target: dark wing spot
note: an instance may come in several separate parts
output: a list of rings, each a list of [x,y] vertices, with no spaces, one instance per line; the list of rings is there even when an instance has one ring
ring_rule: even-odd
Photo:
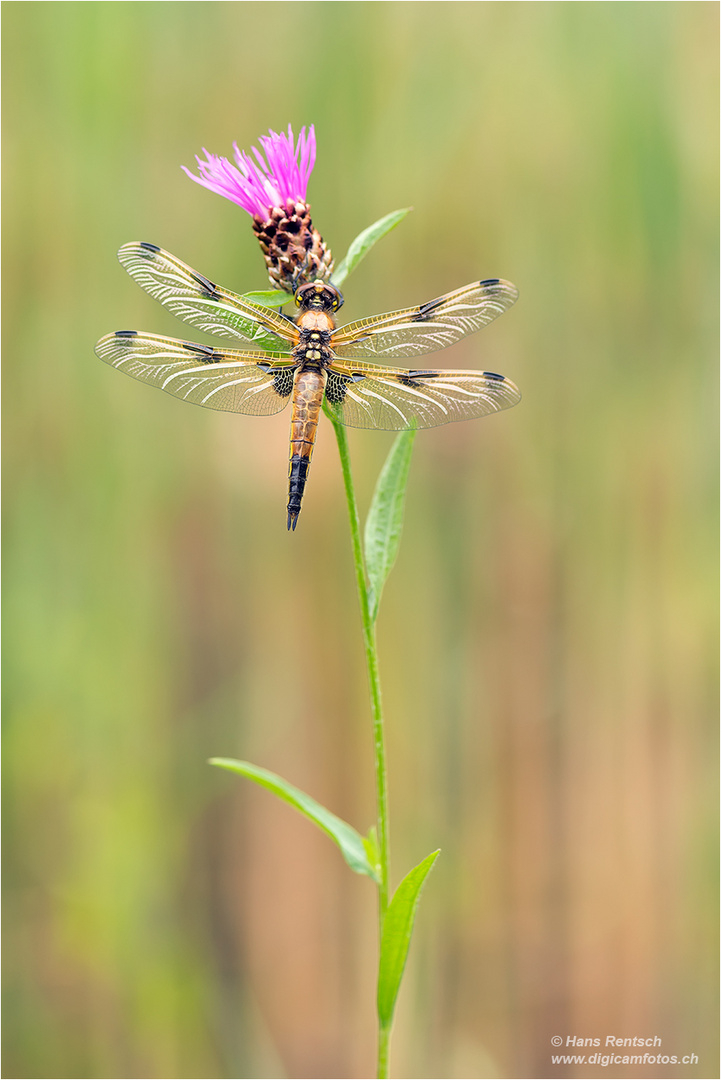
[[[274,377],[272,386],[274,391],[281,397],[286,398],[292,393],[294,380],[294,368],[290,366],[278,369]],[[259,364],[262,369],[265,365]]]
[[[397,380],[406,386],[412,387],[417,386],[419,380],[438,377],[441,373],[437,371],[411,370],[400,375],[396,376]]]
[[[114,336],[121,338],[131,338],[137,336],[138,331],[134,330],[125,330],[121,331],[116,331]]]
[[[256,366],[262,371],[267,374],[274,373],[273,388],[279,395],[285,397],[289,395],[292,390],[294,374],[295,368],[291,366],[287,367],[278,368],[272,363],[265,361],[258,361]]]
[[[196,343],[188,342],[182,342],[182,347],[199,355],[208,363],[218,363],[221,358],[212,347]]]
[[[196,272],[193,272],[192,276],[202,287],[205,292],[206,299],[220,300],[220,296],[217,292],[217,286],[204,276]]]
[[[417,313],[413,318],[414,321],[423,321],[428,318],[429,318],[433,311],[441,305],[445,301],[445,297],[440,297],[420,305]]]
[[[350,380],[334,372],[330,372],[327,381],[325,391],[326,398],[331,405],[339,405],[343,403],[347,392],[347,385]]]
[[[491,286],[500,284],[500,279],[486,279],[480,281],[479,284],[480,287]]]
[[[491,372],[483,372],[483,375],[487,378],[501,382],[506,381],[504,376]]]
[[[150,253],[154,254],[159,253],[161,249],[157,246],[151,243],[147,242],[140,242],[139,246]]]

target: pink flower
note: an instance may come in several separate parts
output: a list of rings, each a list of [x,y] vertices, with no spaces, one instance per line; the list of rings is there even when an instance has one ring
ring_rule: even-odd
[[[226,158],[211,154],[204,149],[207,160],[196,159],[200,176],[196,176],[183,166],[183,170],[191,179],[241,206],[250,214],[267,221],[274,207],[285,207],[287,202],[305,202],[308,182],[315,162],[316,150],[314,126],[302,129],[295,145],[292,128],[289,124],[287,134],[278,134],[270,129],[269,136],[260,136],[263,154],[253,146],[252,151],[256,160],[233,144],[236,166]]]

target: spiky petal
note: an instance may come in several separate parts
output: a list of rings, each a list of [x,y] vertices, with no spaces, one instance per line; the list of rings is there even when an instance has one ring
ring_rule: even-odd
[[[253,158],[233,144],[236,167],[226,158],[211,154],[204,148],[207,161],[196,156],[200,176],[195,176],[186,166],[182,167],[188,176],[196,182],[235,202],[252,215],[262,216],[267,219],[272,208],[284,206],[288,200],[305,201],[308,182],[315,162],[316,150],[315,134],[313,124],[308,131],[303,127],[296,144],[290,124],[287,135],[270,131],[268,136],[261,136],[259,140],[265,156],[257,149],[253,147]]]
[[[332,269],[332,256],[317,230],[313,227],[306,198],[308,182],[315,162],[316,148],[314,127],[302,128],[296,143],[290,124],[287,135],[269,131],[269,135],[260,137],[262,152],[252,147],[254,158],[234,145],[235,166],[227,159],[204,151],[207,160],[196,159],[200,175],[196,176],[183,166],[184,171],[191,179],[241,206],[253,217],[253,227],[260,243],[272,284],[293,293],[299,285],[320,278],[327,281]]]

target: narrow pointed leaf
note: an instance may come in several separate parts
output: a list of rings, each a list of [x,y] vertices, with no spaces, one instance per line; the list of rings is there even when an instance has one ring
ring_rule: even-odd
[[[397,556],[402,528],[405,494],[416,430],[410,429],[399,433],[389,453],[378,480],[366,523],[364,541],[366,566],[369,582],[369,604],[372,621],[376,619],[381,595],[384,584]]]
[[[346,255],[334,272],[331,279],[334,285],[339,286],[364,258],[376,242],[398,225],[412,208],[408,207],[390,213],[377,221],[359,234],[351,244]]]
[[[212,758],[210,763],[245,777],[264,787],[297,809],[320,828],[338,845],[345,860],[351,869],[358,874],[364,874],[377,881],[377,872],[368,860],[363,837],[351,826],[328,810],[305,793],[293,786],[276,774],[247,762],[232,759]]]
[[[277,307],[290,302],[293,298],[291,294],[283,290],[263,290],[250,292],[243,294],[242,299],[258,304],[269,307]]]
[[[385,1028],[390,1026],[407,958],[422,886],[440,851],[436,850],[409,872],[399,885],[385,914],[381,938],[381,951],[379,967],[377,1005],[380,1024]]]

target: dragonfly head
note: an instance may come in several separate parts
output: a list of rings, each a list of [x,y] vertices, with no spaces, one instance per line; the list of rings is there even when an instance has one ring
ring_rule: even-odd
[[[344,299],[340,291],[333,286],[318,279],[317,281],[302,285],[297,290],[295,294],[295,301],[299,308],[307,310],[319,310],[329,312],[335,312],[342,306]]]

